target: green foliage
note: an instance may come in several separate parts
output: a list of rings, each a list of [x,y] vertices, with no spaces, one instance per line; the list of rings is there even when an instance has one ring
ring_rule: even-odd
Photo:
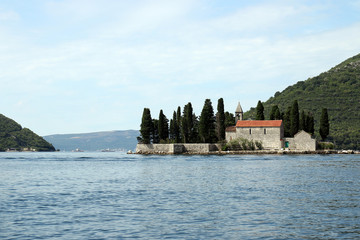
[[[320,127],[319,132],[322,139],[323,140],[325,140],[329,133],[329,123],[327,109],[325,108],[323,108],[320,120]]]
[[[293,100],[297,98],[299,105],[299,109],[312,114],[309,120],[313,119],[315,129],[319,129],[321,112],[322,108],[327,108],[328,112],[330,128],[328,138],[335,143],[336,148],[343,149],[355,149],[360,150],[360,106],[359,102],[360,96],[360,54],[349,59],[327,71],[305,81],[301,81],[276,94],[264,103],[264,112],[268,117],[273,105],[278,105],[281,112],[286,110]],[[256,114],[255,108],[245,114],[245,118],[255,118]],[[321,135],[317,131],[311,130],[319,140]]]
[[[149,108],[144,108],[142,118],[142,122],[140,126],[140,136],[138,137],[138,141],[145,144],[149,144],[151,141],[151,134],[153,130],[153,124],[151,116],[151,113]]]
[[[225,120],[224,105],[223,98],[220,98],[218,101],[216,119],[216,134],[219,141],[224,140],[225,138]]]
[[[13,120],[4,116],[4,115],[0,114],[0,151],[4,151],[8,149],[22,150],[25,148],[32,149],[38,151],[56,151],[52,144],[49,143],[41,137],[36,134],[27,128],[23,128],[17,123]]]
[[[299,130],[299,109],[297,100],[294,100],[294,101],[291,108],[290,115],[290,136],[293,137]]]
[[[158,123],[157,128],[158,126],[158,130],[160,141],[163,140],[167,140],[169,137],[169,129],[168,120],[164,114],[163,115],[163,110],[160,110]]]
[[[234,126],[235,124],[235,118],[233,113],[229,113],[227,110],[225,113],[225,128],[230,126]]]
[[[264,114],[264,108],[262,103],[259,99],[256,109],[256,120],[263,120],[265,119]]]
[[[322,150],[330,150],[335,148],[334,144],[330,142],[318,142],[317,147],[317,149]]]
[[[199,125],[199,135],[202,143],[211,143],[216,142],[215,127],[215,120],[214,113],[211,100],[210,99],[206,99],[200,116]]]
[[[181,124],[182,128],[182,138],[184,143],[190,143],[192,139],[192,132],[194,128],[193,110],[192,105],[190,102],[188,104],[184,106],[183,115]]]
[[[224,151],[229,150],[233,151],[250,150],[257,150],[255,149],[261,150],[263,149],[263,145],[262,145],[261,141],[255,141],[242,138],[236,138],[238,139],[234,139],[228,142],[226,145],[222,146],[222,150]]]

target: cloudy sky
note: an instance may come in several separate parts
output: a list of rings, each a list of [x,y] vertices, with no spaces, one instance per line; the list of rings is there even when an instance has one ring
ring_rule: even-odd
[[[150,107],[153,118],[157,118],[161,108],[169,119],[176,108],[190,102],[199,116],[205,99],[210,98],[215,109],[219,98],[224,98],[225,110],[233,112],[239,100],[244,110],[255,107],[258,100],[265,101],[275,93],[297,82],[319,74],[348,58],[360,53],[360,1],[311,1],[301,0],[297,1],[185,0],[122,1],[118,0],[0,0],[0,71],[1,101],[0,112],[41,135],[117,130],[139,129],[143,107]]]

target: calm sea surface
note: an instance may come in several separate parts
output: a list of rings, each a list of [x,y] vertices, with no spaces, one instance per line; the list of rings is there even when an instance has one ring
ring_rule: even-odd
[[[280,156],[275,155],[253,156],[151,156],[129,155],[121,153],[0,153],[0,239],[199,239],[360,239],[360,155],[330,155],[326,156],[314,155]]]

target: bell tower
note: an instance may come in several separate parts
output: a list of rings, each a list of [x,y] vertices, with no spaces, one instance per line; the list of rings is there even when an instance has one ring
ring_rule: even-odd
[[[240,104],[240,103],[239,101],[236,109],[235,112],[235,123],[236,125],[237,121],[242,121],[243,119],[243,112],[242,108]]]

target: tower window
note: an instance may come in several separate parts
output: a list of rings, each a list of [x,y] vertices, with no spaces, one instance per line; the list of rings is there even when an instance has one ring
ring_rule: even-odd
[[[249,129],[249,133],[251,136],[251,129]]]

